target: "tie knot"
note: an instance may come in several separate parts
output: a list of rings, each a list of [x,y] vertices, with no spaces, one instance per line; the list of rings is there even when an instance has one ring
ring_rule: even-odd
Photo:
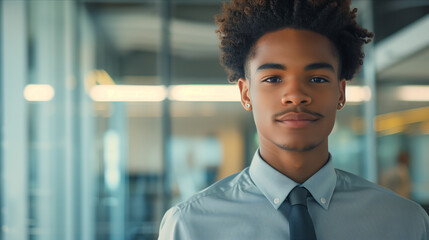
[[[298,204],[306,206],[307,205],[307,201],[306,200],[308,195],[308,191],[306,188],[302,187],[296,187],[290,192],[289,197],[289,201],[291,205],[296,205]]]

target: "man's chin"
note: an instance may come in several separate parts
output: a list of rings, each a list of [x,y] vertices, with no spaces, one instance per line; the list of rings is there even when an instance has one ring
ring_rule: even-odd
[[[316,148],[316,147],[321,144],[309,144],[302,146],[290,145],[286,144],[284,145],[276,144],[276,146],[285,151],[292,152],[307,152],[311,151]]]

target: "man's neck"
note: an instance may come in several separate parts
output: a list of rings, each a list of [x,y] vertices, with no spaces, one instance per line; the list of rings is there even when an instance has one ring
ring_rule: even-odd
[[[329,158],[329,155],[327,143],[322,143],[321,145],[311,150],[303,152],[292,151],[288,151],[280,148],[276,146],[260,146],[260,154],[263,160],[265,161],[272,167],[294,181],[300,184],[304,182],[313,175],[321,168],[322,168]]]

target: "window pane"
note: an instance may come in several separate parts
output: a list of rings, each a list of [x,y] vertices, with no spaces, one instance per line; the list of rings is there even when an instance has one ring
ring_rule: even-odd
[[[96,157],[97,181],[95,209],[96,219],[96,239],[155,239],[162,213],[163,173],[162,105],[161,101],[165,98],[159,71],[162,67],[158,65],[161,45],[161,21],[158,5],[138,3],[101,3],[86,4],[95,31],[96,51],[95,63],[98,70],[92,73],[96,80],[92,81],[94,89],[101,86],[114,87],[109,89],[99,88],[101,97],[112,97],[106,101],[98,99],[98,94],[92,95],[96,126],[95,131],[98,150]]]

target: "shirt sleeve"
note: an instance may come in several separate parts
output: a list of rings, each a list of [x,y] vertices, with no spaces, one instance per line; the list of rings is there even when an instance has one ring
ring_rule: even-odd
[[[175,207],[173,207],[166,212],[161,222],[160,227],[160,231],[158,240],[180,240],[191,239],[187,231],[186,225],[181,217],[181,212],[179,208]]]

